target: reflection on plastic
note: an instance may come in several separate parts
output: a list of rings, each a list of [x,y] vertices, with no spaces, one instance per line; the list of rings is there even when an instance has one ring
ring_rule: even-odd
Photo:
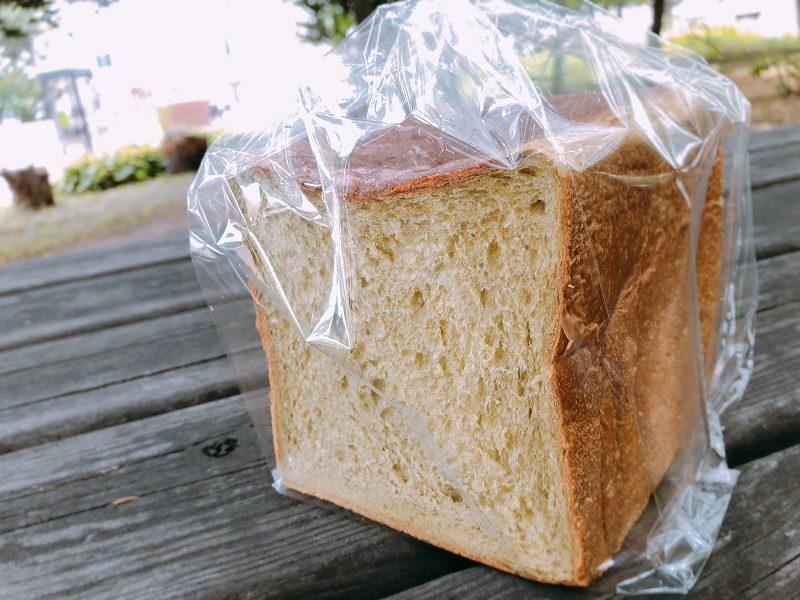
[[[691,53],[652,36],[646,46],[624,41],[612,16],[588,3],[575,12],[546,2],[505,0],[432,2],[420,0],[385,5],[326,56],[283,121],[266,131],[226,134],[210,150],[188,194],[192,256],[213,305],[248,290],[261,306],[278,309],[302,338],[399,412],[455,491],[473,509],[480,524],[497,537],[503,535],[465,488],[460,474],[422,416],[357,370],[349,356],[365,332],[359,329],[358,287],[347,201],[370,201],[488,170],[518,170],[533,157],[574,181],[574,194],[583,219],[585,244],[599,266],[598,233],[593,229],[591,200],[581,196],[580,178],[589,175],[632,190],[669,188],[682,196],[691,223],[687,261],[706,250],[696,247],[710,178],[722,168],[721,153],[725,154],[720,280],[712,348],[703,356],[696,282],[688,288],[687,361],[696,374],[694,389],[688,394],[698,411],[693,436],[667,473],[648,511],[630,532],[621,552],[599,569],[609,571],[594,585],[624,593],[686,592],[693,585],[712,548],[737,475],[726,467],[718,414],[741,397],[751,371],[756,293],[747,148],[748,103],[736,87]],[[631,375],[592,357],[605,329],[612,326],[612,306],[596,319],[571,309],[565,300],[563,368],[577,369],[583,363],[610,387],[635,388]],[[636,139],[660,157],[662,172],[608,171],[604,165]],[[299,228],[308,252],[290,257],[275,251],[272,244],[289,221]],[[303,269],[316,278],[312,293],[297,291],[286,274]],[[574,292],[608,295],[602,270],[598,265],[590,281]],[[224,335],[234,335],[228,319],[216,317]],[[505,560],[513,564],[513,546],[501,540]],[[278,476],[275,489],[285,489]]]

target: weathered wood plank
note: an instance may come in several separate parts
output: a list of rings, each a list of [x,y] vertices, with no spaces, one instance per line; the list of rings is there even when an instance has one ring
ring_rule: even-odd
[[[269,459],[263,457],[241,399],[237,397],[93,432],[4,456],[0,465],[0,597],[50,598],[91,597],[309,597],[379,597],[443,574],[465,564],[463,560],[340,510],[327,509],[276,494],[270,487]],[[211,458],[203,452],[212,442],[236,439],[237,449],[226,457]],[[112,501],[123,496],[138,496],[135,500],[115,507]]]
[[[750,153],[770,147],[774,147],[788,145],[796,142],[800,142],[800,124],[787,124],[754,131],[750,134],[749,147]]]
[[[65,254],[18,261],[0,267],[0,295],[34,289],[39,287],[95,277],[188,258],[189,254],[188,233],[184,235],[172,235],[154,238],[145,242],[138,241],[121,245],[110,245],[96,249],[72,252]]]
[[[116,383],[149,377],[185,366],[221,358],[224,354],[216,329],[207,318],[192,328],[143,340],[132,337],[126,338],[127,344],[117,347],[112,347],[93,355],[80,352],[78,346],[86,335],[73,336],[67,339],[74,342],[75,353],[65,355],[46,366],[46,377],[40,376],[42,365],[35,364],[0,376],[0,415],[8,408],[32,404],[44,400],[77,393],[93,391]],[[151,325],[147,320],[143,325]]]
[[[208,309],[204,308],[0,352],[0,362],[7,371],[0,374],[0,435],[0,454],[102,427],[149,416],[238,393],[240,381],[250,387],[265,387],[267,380],[266,361],[254,323],[255,315],[249,298],[237,303],[236,318],[228,325],[227,335],[235,340],[238,374],[231,368]],[[217,308],[218,312],[229,307],[229,303]]]
[[[744,465],[715,549],[698,583],[689,598],[715,600],[761,598],[787,598],[779,592],[781,588],[796,595],[800,588],[800,513],[797,509],[800,492],[800,481],[796,476],[800,469],[800,445],[790,448]],[[763,596],[763,589],[768,589],[772,596]]]
[[[156,343],[163,338],[179,337],[205,329],[210,329],[214,327],[210,311],[205,307],[93,331],[28,345],[0,352],[0,378],[18,371],[43,368],[74,358],[83,357],[90,362],[92,358],[107,352],[117,352],[126,347],[137,344],[141,345]]]
[[[761,260],[757,262],[759,287],[759,312],[784,304],[800,300],[800,252],[793,252]]]
[[[6,373],[0,373],[0,416],[5,408],[30,404],[46,399],[93,390],[117,383],[160,374],[170,370],[223,357],[225,353],[215,326],[207,309],[197,309],[192,311],[60,339],[60,355],[55,356],[50,351],[50,360],[44,363],[39,356],[31,356],[31,349],[47,353],[48,342],[0,353],[0,364],[7,358],[14,364],[22,362],[14,355],[20,353],[32,359],[31,363]],[[229,329],[246,350],[261,347],[255,327],[255,314],[249,304],[242,306],[242,317],[230,323]],[[43,368],[48,372],[46,377],[38,376]],[[96,347],[99,340],[106,342],[107,346]],[[93,345],[95,352],[86,352]]]
[[[0,296],[0,350],[26,345],[117,325],[205,306],[205,300],[198,284],[191,261],[179,261],[121,273],[101,276],[85,281],[75,281],[8,295]]]
[[[800,482],[795,475],[800,469],[800,445],[744,465],[714,551],[698,583],[685,598],[717,600],[760,598],[781,598],[796,597],[800,586],[800,513],[797,509],[797,501],[800,496]],[[527,598],[561,600],[600,600],[611,595],[537,584],[481,566],[474,566],[391,596],[392,600],[450,599]]]
[[[754,190],[752,195],[753,209],[755,247],[756,255],[759,259],[800,250],[800,207],[797,200],[800,195],[800,179],[788,182],[774,185]]]
[[[758,313],[754,369],[749,384],[742,401],[730,408],[723,416],[727,452],[730,464],[735,465],[800,442],[800,387],[798,375],[800,371],[800,300]]]
[[[753,373],[743,399],[722,415],[729,463],[735,466],[800,442],[800,386],[796,375],[800,370],[800,278],[800,251],[759,261],[759,311],[756,321],[756,341]]]
[[[766,147],[762,150],[750,153],[750,166],[751,184],[754,189],[800,178],[800,140],[796,142]]]
[[[13,407],[0,411],[3,426],[0,430],[0,454],[121,423],[130,422],[169,411],[214,400],[238,393],[239,383],[226,357],[218,358],[187,365],[151,376],[117,383],[81,393],[67,395]]]

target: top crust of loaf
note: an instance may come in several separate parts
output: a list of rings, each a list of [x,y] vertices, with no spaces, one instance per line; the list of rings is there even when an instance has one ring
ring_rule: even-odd
[[[375,201],[406,193],[453,183],[470,176],[501,166],[497,158],[484,153],[462,140],[434,126],[422,123],[409,118],[374,135],[368,136],[357,143],[347,158],[347,173],[343,188],[345,200],[356,202]],[[578,124],[590,124],[611,129],[620,127],[620,122],[601,94],[597,93],[565,94],[551,98],[546,103],[551,117],[562,131]],[[318,193],[321,188],[316,159],[307,138],[302,138],[263,161],[256,168],[268,173],[272,170],[270,164],[273,160],[279,164],[287,163],[298,182],[307,192]],[[521,146],[508,155],[516,154],[517,162],[536,154],[547,154],[552,148],[552,143],[543,130],[529,114],[522,114],[516,124],[516,137]],[[660,89],[649,93],[664,95]]]

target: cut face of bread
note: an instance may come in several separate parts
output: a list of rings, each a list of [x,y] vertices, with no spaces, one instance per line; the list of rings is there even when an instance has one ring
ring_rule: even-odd
[[[534,153],[512,171],[485,167],[455,171],[437,180],[351,195],[344,201],[352,275],[349,279],[354,346],[339,363],[304,341],[294,324],[265,297],[267,309],[259,308],[258,324],[269,363],[274,441],[279,470],[286,486],[330,501],[456,553],[538,580],[584,585],[600,574],[645,506],[696,418],[700,403],[691,324],[690,208],[677,175],[644,143],[632,137],[589,172],[564,172]],[[333,263],[329,228],[285,209],[257,219],[253,230],[299,323],[315,323],[328,295]],[[703,320],[714,319],[719,256],[710,252],[698,255],[698,284]],[[707,206],[721,194],[721,161],[716,159],[706,187]],[[702,219],[702,236],[715,237],[720,218],[708,209]],[[319,197],[309,194],[312,203],[324,215]]]

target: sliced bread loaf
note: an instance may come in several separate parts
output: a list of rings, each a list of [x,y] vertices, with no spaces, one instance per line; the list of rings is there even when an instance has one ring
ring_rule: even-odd
[[[612,153],[584,173],[559,169],[540,153],[531,150],[513,171],[445,157],[425,174],[401,172],[387,152],[369,152],[357,165],[344,200],[351,269],[349,280],[354,346],[341,365],[304,341],[294,325],[275,307],[259,308],[258,325],[269,362],[273,432],[278,466],[286,486],[336,503],[419,538],[496,567],[542,581],[584,585],[600,574],[642,511],[698,416],[700,390],[692,318],[702,317],[703,342],[708,352],[713,349],[719,274],[722,165],[718,155],[712,168],[678,175],[646,142],[630,134]],[[256,220],[253,230],[298,320],[314,323],[328,295],[332,269],[330,229],[285,209]],[[706,189],[697,262],[699,310],[692,304],[691,209],[684,190],[687,176],[702,180],[692,184]],[[405,141],[385,138],[381,143],[403,153]],[[308,200],[324,214],[318,192],[308,188]],[[260,185],[272,185],[267,174]]]

